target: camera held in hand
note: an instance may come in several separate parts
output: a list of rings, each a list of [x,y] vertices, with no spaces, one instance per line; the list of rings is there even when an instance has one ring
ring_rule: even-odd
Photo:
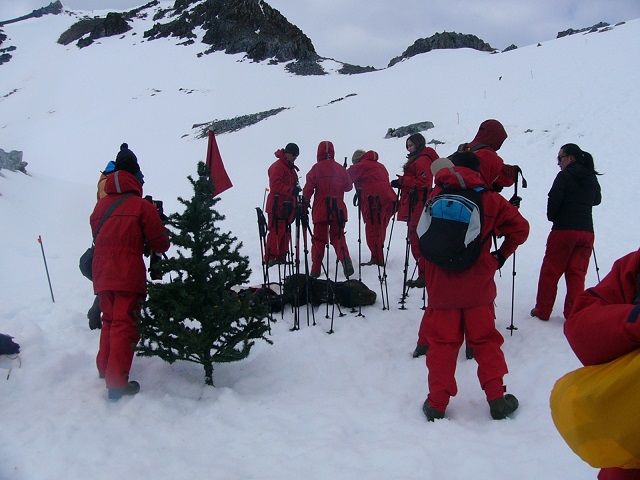
[[[168,219],[168,217],[164,214],[163,205],[163,201],[159,200],[154,200],[152,196],[148,195],[143,198],[153,204],[158,212],[161,219],[164,224]]]
[[[158,266],[158,262],[162,259],[162,255],[158,253],[151,251],[145,245],[145,256],[150,256],[150,262],[149,266],[148,271],[152,280],[161,280],[163,275],[159,270]],[[157,211],[163,223],[167,223],[168,217],[164,214],[163,205],[163,201],[159,200],[154,200],[151,195],[148,195],[143,198],[153,204]]]

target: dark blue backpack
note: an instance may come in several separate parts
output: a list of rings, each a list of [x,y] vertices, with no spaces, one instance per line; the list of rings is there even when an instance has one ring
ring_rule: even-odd
[[[456,190],[445,189],[426,203],[417,227],[417,233],[419,237],[419,248],[422,256],[428,261],[446,270],[453,271],[461,271],[469,268],[478,260],[484,243],[481,237],[483,216],[481,193],[482,187],[472,189]]]

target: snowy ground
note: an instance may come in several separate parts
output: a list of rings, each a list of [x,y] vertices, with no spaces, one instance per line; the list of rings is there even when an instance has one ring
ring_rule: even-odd
[[[201,46],[177,47],[175,39],[143,42],[141,24],[121,39],[111,37],[83,50],[54,43],[74,17],[46,17],[3,27],[14,58],[0,69],[0,149],[23,151],[29,175],[3,171],[0,180],[0,213],[4,244],[0,254],[0,332],[12,335],[21,346],[22,368],[0,369],[0,480],[149,478],[292,479],[396,479],[595,478],[596,472],[571,452],[554,429],[547,404],[555,380],[579,365],[562,335],[561,301],[548,324],[529,318],[549,225],[545,216],[546,194],[558,170],[555,157],[560,146],[573,141],[594,155],[603,191],[603,205],[594,210],[597,259],[602,277],[617,258],[639,247],[633,213],[638,202],[634,145],[640,123],[639,69],[640,21],[632,21],[606,32],[572,36],[494,56],[469,50],[432,52],[377,73],[356,76],[292,77],[279,66],[257,65],[221,53],[197,59]],[[77,259],[90,243],[88,217],[93,207],[97,176],[125,140],[138,156],[146,181],[144,192],[164,201],[167,213],[179,208],[176,197],[192,195],[186,179],[206,153],[206,140],[197,140],[191,125],[286,106],[289,110],[240,132],[219,136],[218,143],[234,187],[221,195],[220,210],[228,217],[223,226],[241,240],[252,263],[254,284],[262,282],[255,207],[262,205],[273,152],[292,140],[300,145],[301,180],[314,162],[316,145],[323,140],[333,140],[338,158],[349,157],[356,148],[377,150],[392,175],[399,173],[405,156],[404,139],[383,139],[387,129],[429,119],[436,127],[424,135],[446,143],[437,148],[445,156],[473,137],[481,120],[497,117],[511,134],[500,152],[507,162],[520,164],[528,181],[520,210],[532,225],[530,238],[517,253],[513,337],[506,329],[511,319],[512,259],[498,279],[497,324],[506,337],[504,348],[510,370],[505,382],[522,404],[512,420],[492,421],[476,377],[476,363],[460,357],[457,374],[460,392],[447,409],[447,420],[427,424],[420,409],[427,392],[425,359],[411,359],[422,311],[421,295],[413,291],[404,311],[398,309],[404,254],[404,224],[395,223],[388,269],[392,309],[383,312],[380,303],[334,319],[334,335],[325,334],[331,324],[322,306],[316,313],[317,326],[307,328],[304,308],[302,329],[291,333],[291,312],[273,324],[271,346],[261,341],[244,362],[215,366],[215,388],[205,387],[201,367],[184,363],[169,365],[156,358],[135,358],[131,377],[143,385],[139,395],[110,404],[94,365],[99,333],[88,329],[85,314],[93,299],[90,283],[77,270]],[[357,213],[353,208],[347,230],[352,257],[357,258]],[[379,287],[373,266],[362,270],[363,281],[378,292]],[[38,237],[42,235],[55,301],[51,298]],[[598,282],[593,262],[586,284]]]

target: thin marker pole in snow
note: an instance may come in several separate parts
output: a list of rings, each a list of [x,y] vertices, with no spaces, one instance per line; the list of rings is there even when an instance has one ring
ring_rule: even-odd
[[[53,292],[49,273],[44,250],[42,239],[40,235],[38,237],[38,243],[40,244],[44,263],[45,268],[48,281],[52,300],[53,303],[55,303],[54,295]]]

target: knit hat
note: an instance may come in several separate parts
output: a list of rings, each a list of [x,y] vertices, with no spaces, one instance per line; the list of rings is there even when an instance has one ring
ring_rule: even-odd
[[[299,148],[297,144],[293,143],[288,143],[284,149],[284,153],[288,153],[298,157],[299,154]]]
[[[135,175],[140,172],[140,168],[137,161],[137,157],[135,155],[128,147],[128,143],[124,143],[120,146],[120,150],[117,155],[115,164],[114,171],[123,170]]]
[[[359,149],[355,151],[352,156],[352,164],[355,164],[359,162],[364,154],[367,153],[363,150]]]

